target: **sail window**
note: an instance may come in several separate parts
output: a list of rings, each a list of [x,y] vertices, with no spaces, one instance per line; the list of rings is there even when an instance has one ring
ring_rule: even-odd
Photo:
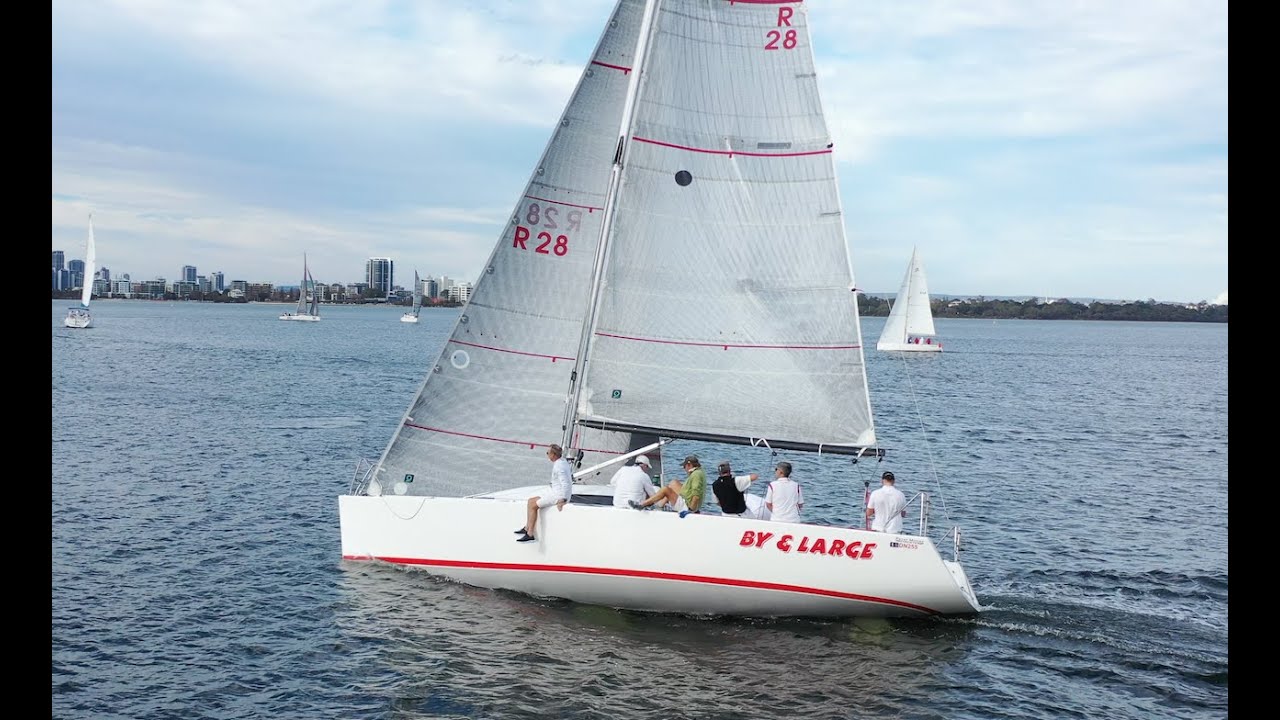
[[[791,142],[757,142],[757,149],[766,150],[772,150],[789,149],[793,146]]]
[[[682,187],[690,185],[693,179],[691,173],[686,170],[680,170],[675,175],[675,182]]]

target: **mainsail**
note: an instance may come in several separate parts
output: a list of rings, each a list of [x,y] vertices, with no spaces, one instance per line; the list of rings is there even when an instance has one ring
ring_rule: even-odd
[[[305,263],[305,255],[304,258],[304,279],[303,298],[309,298],[306,311],[310,315],[315,316],[319,316],[318,301],[318,294],[314,279]]]
[[[417,271],[415,269],[414,276],[413,298],[412,305],[412,311],[415,318],[419,315],[423,298],[421,282]]]
[[[635,64],[634,55],[644,0],[620,0],[544,151],[449,338],[377,464],[373,478],[380,491],[440,495],[481,493],[548,478],[547,445],[561,441],[565,416],[565,401],[590,294],[592,269],[625,101]],[[625,451],[641,440],[626,433],[587,431],[578,436],[584,468]]]
[[[577,412],[580,425],[731,443],[760,443],[791,449],[854,453],[875,443],[855,293],[829,136],[820,101],[803,4],[664,0],[653,23],[606,246],[605,268]]]

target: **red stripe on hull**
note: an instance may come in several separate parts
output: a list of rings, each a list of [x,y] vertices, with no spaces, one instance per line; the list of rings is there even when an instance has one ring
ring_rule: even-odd
[[[503,563],[413,558],[344,556],[344,560],[367,560],[372,559],[404,565],[490,570],[548,572],[556,572],[665,580],[798,593],[888,605],[910,609],[931,615],[940,614],[935,610],[908,602],[825,589],[758,581],[617,568],[517,563]]]

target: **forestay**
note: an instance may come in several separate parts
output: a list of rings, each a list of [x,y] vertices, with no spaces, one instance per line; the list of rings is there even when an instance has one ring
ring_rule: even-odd
[[[582,425],[652,431],[665,435],[823,451],[852,452],[875,443],[854,286],[828,132],[820,102],[804,5],[665,0],[659,6],[647,50],[606,252],[604,276],[577,411]]]
[[[542,156],[483,270],[450,336],[376,466],[373,492],[444,495],[473,494],[548,480],[547,445],[561,441],[569,385],[590,293],[591,276],[624,103],[628,92],[644,1],[620,0]],[[579,435],[584,468],[632,448],[631,434],[588,431]]]

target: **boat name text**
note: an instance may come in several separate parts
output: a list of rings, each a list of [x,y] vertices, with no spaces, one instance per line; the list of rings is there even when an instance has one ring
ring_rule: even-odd
[[[841,539],[811,538],[807,535],[801,536],[797,545],[795,535],[783,534],[772,545],[779,551],[829,555],[841,555],[854,559],[869,559],[873,557],[873,550],[877,547],[877,543],[847,542]],[[770,532],[749,530],[744,532],[739,546],[761,548],[774,537],[774,533]]]

